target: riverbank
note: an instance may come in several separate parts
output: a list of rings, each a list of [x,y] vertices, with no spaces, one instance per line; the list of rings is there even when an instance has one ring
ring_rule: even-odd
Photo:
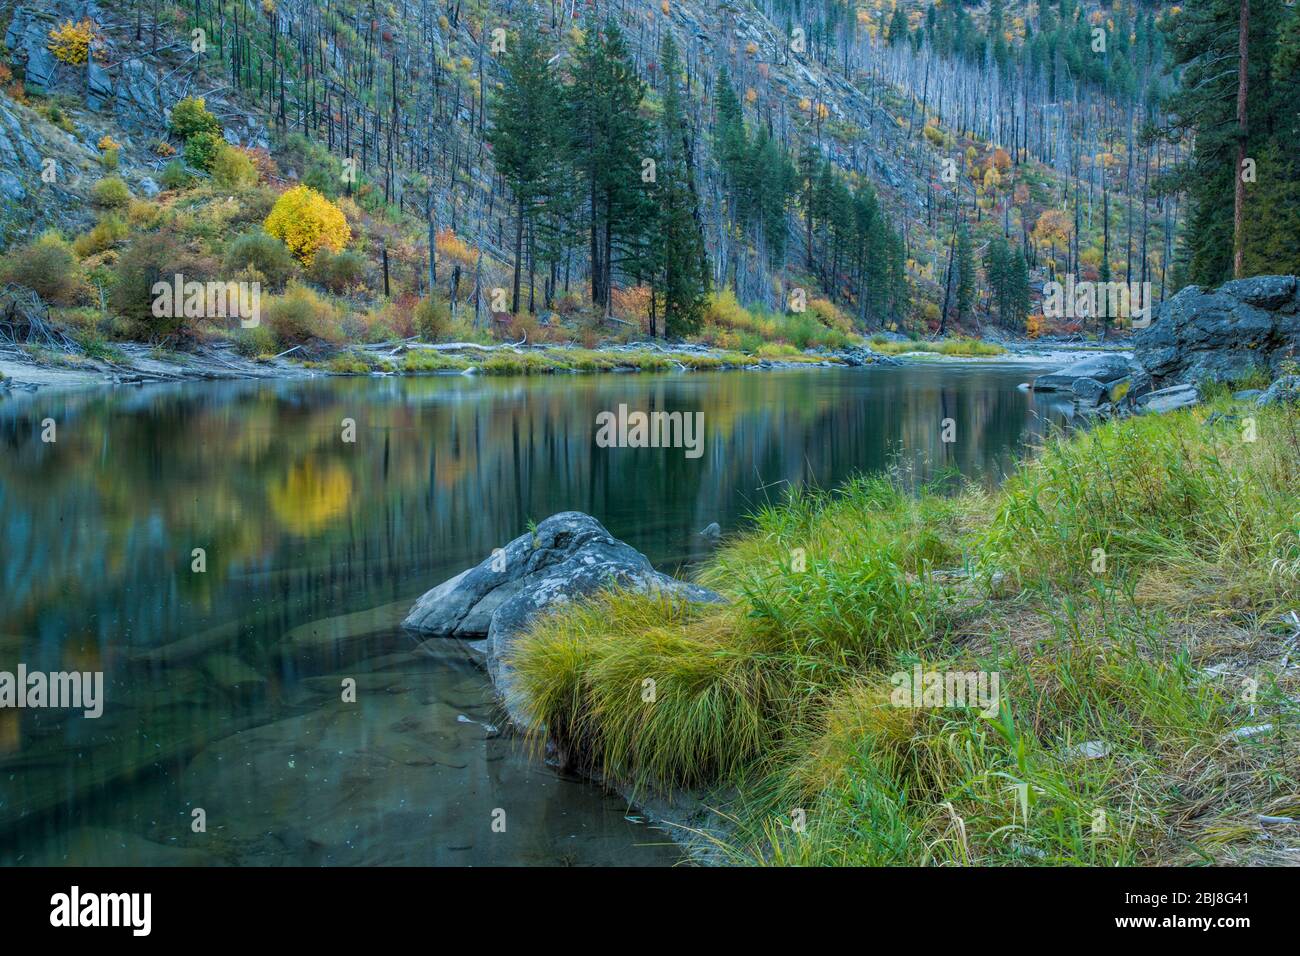
[[[209,343],[187,351],[164,350],[137,343],[117,343],[105,348],[79,352],[44,349],[11,349],[0,352],[0,388],[57,389],[164,382],[259,378],[300,378],[335,375],[517,375],[726,370],[769,370],[812,367],[850,367],[911,361],[1000,362],[1035,364],[1064,364],[1090,350],[1076,343],[1031,342],[999,344],[976,339],[864,342],[841,349],[799,349],[775,345],[751,353],[687,343],[638,342],[594,348],[559,345],[432,343],[409,340],[340,349],[305,351],[297,349],[277,355],[248,356],[229,343]]]
[[[626,593],[610,594],[541,620],[512,656],[539,731],[586,770],[653,804],[662,794],[686,792],[718,810],[730,835],[705,838],[719,857],[733,863],[1099,865],[1293,862],[1300,849],[1293,724],[1300,715],[1300,669],[1291,664],[1300,624],[1293,616],[1300,597],[1300,414],[1294,404],[1255,408],[1219,388],[1195,409],[1114,421],[1050,442],[999,490],[913,496],[891,479],[859,479],[833,494],[801,493],[756,513],[753,529],[727,542],[696,578],[731,599],[723,606],[683,605]],[[991,700],[951,695],[994,687]],[[648,676],[656,682],[652,704],[640,692]]]

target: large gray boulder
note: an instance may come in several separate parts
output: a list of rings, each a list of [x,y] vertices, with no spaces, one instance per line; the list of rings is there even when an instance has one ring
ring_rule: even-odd
[[[1283,362],[1300,354],[1300,289],[1295,276],[1263,276],[1227,282],[1212,292],[1188,285],[1160,306],[1153,324],[1134,336],[1134,359],[1148,371],[1158,386],[1207,382],[1231,382],[1261,371],[1276,376]]]
[[[1069,391],[1079,379],[1089,379],[1104,385],[1130,375],[1129,361],[1125,356],[1114,353],[1104,353],[1074,362],[1058,371],[1041,375],[1034,379],[1032,386],[1035,391]]]
[[[683,582],[655,570],[647,558],[631,546],[614,538],[596,519],[580,512],[561,512],[550,517],[471,568],[428,591],[416,603],[402,625],[426,636],[461,638],[471,642],[471,646],[481,657],[513,723],[524,727],[530,722],[527,703],[517,685],[508,659],[514,644],[538,615],[615,585],[646,593],[662,593],[680,601],[721,602],[722,597],[709,589]]]

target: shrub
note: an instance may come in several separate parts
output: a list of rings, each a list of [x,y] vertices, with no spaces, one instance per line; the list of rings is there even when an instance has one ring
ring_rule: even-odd
[[[335,253],[326,248],[322,248],[311,262],[307,273],[310,280],[335,294],[341,294],[360,284],[365,273],[365,261],[361,256],[350,250]]]
[[[4,281],[32,289],[49,302],[65,304],[73,300],[81,286],[80,268],[72,246],[56,232],[48,231],[34,241],[11,251],[0,263],[0,275]]]
[[[159,206],[149,201],[133,199],[127,206],[127,217],[130,224],[138,229],[149,229],[156,225],[161,218],[162,211]]]
[[[185,167],[184,163],[179,160],[173,160],[166,165],[161,174],[161,183],[164,188],[170,190],[179,190],[187,188],[193,183],[194,178]]]
[[[187,139],[184,152],[186,162],[191,166],[206,172],[211,171],[220,153],[227,147],[220,133],[198,132]]]
[[[93,35],[93,22],[88,18],[76,23],[69,20],[50,31],[47,47],[60,62],[70,65],[83,65],[87,63]]]
[[[180,314],[181,308],[174,308],[169,316],[153,315],[154,285],[160,281],[171,282],[176,273],[183,275],[186,281],[205,281],[216,271],[214,262],[199,255],[178,242],[178,237],[168,232],[142,234],[135,238],[119,258],[114,268],[114,279],[109,296],[110,307],[127,322],[130,334],[138,338],[151,339],[193,332]]]
[[[95,204],[104,208],[113,209],[125,207],[130,201],[131,197],[130,192],[126,184],[119,176],[107,176],[98,181],[92,189],[92,199]]]
[[[262,325],[251,328],[240,328],[235,334],[233,340],[235,351],[246,358],[256,358],[275,354],[277,350],[275,338],[271,330]]]
[[[264,307],[267,324],[278,343],[284,346],[290,346],[314,339],[336,341],[340,339],[337,316],[333,306],[308,287],[292,282],[282,296],[274,297]]]
[[[222,127],[216,116],[207,109],[203,98],[188,97],[178,102],[173,108],[170,120],[170,131],[182,140],[186,140],[198,133],[205,133],[220,136]]]
[[[446,303],[439,296],[431,295],[418,304],[415,311],[415,330],[424,340],[435,341],[444,336],[451,324],[451,316]]]
[[[320,249],[325,248],[335,252],[341,251],[351,237],[351,231],[342,211],[319,192],[307,186],[297,186],[281,195],[264,224],[266,231],[284,242],[298,259],[305,264],[310,264]]]
[[[214,183],[225,188],[240,189],[255,185],[259,177],[258,171],[253,161],[244,150],[224,144],[218,151],[211,165],[211,172]]]
[[[128,231],[127,223],[120,214],[109,212],[100,218],[97,224],[88,232],[79,237],[73,244],[73,249],[79,257],[84,258],[94,255],[107,249],[126,238]]]
[[[224,269],[231,273],[252,268],[262,275],[271,289],[281,289],[292,276],[296,268],[296,263],[286,246],[279,240],[258,230],[241,236],[228,246],[224,262]]]

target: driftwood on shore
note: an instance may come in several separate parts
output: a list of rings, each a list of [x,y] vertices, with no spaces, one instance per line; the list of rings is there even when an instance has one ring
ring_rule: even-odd
[[[436,343],[427,343],[418,341],[418,336],[361,346],[363,350],[373,352],[386,352],[390,355],[398,354],[404,350],[419,350],[441,352],[452,352],[468,350],[485,352],[510,351],[518,354],[521,347],[527,347],[526,334],[519,342],[488,345],[470,342]]]

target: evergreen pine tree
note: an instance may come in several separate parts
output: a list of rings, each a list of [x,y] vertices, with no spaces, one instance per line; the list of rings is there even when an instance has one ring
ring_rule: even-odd
[[[660,124],[660,158],[656,177],[657,235],[656,239],[655,284],[662,292],[665,335],[681,336],[697,330],[702,316],[708,287],[708,263],[696,211],[688,146],[689,141],[678,84],[682,69],[675,41],[670,32],[665,34],[661,47],[661,67],[664,86]]]
[[[649,127],[639,112],[645,89],[636,72],[621,30],[612,18],[601,24],[592,15],[585,21],[583,38],[573,52],[573,84],[569,88],[576,167],[584,185],[590,250],[592,303],[609,310],[615,266],[632,275],[647,267],[649,230],[653,220],[650,192],[643,178],[643,160],[648,157]]]

